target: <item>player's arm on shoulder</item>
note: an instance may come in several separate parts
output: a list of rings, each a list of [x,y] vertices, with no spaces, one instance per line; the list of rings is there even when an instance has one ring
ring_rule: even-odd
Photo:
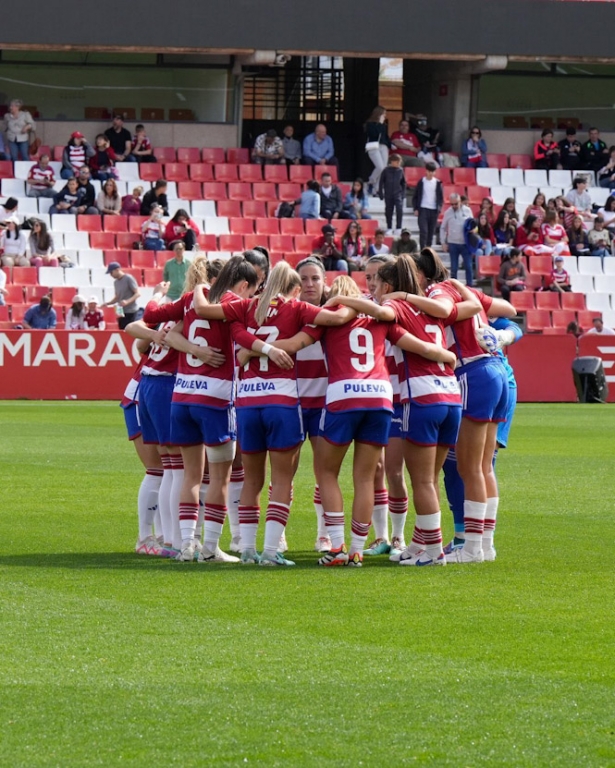
[[[290,355],[294,355],[299,351],[315,343],[316,339],[314,338],[304,331],[300,331],[289,339],[280,340],[274,341],[272,345],[286,352]]]
[[[396,343],[396,346],[407,352],[417,354],[429,360],[441,363],[447,363],[453,367],[456,361],[456,356],[448,350],[434,343],[422,341],[407,331]]]
[[[129,335],[134,338],[147,342],[147,346],[152,343],[157,344],[161,344],[166,342],[166,331],[161,331],[148,327],[143,321],[139,320],[128,324],[124,330]]]
[[[492,297],[486,297],[491,299],[491,304],[487,307],[483,304],[488,315],[496,317],[502,317],[511,319],[517,315],[517,312],[511,303],[503,299]]]
[[[193,294],[193,306],[196,313],[201,318],[213,320],[225,320],[226,317],[223,306],[219,304],[210,304],[207,300],[204,294],[204,286],[200,284],[195,287]]]
[[[220,350],[206,345],[200,345],[189,341],[183,334],[183,320],[168,331],[165,338],[165,344],[174,349],[187,355],[190,354],[203,362],[213,367],[218,367],[224,363],[225,357]]]
[[[447,298],[445,299],[433,299],[421,296],[415,294],[398,291],[387,295],[388,300],[400,300],[409,303],[419,310],[434,317],[444,319],[449,316],[454,306],[453,302]]]
[[[387,307],[379,305],[368,299],[355,297],[335,296],[328,300],[325,304],[325,308],[341,305],[351,309],[358,313],[364,314],[372,317],[378,320],[391,322],[395,320],[395,313],[392,307]]]
[[[334,312],[328,309],[321,309],[315,317],[313,322],[317,325],[327,326],[330,327],[343,325],[356,317],[357,313],[354,309],[346,306],[343,306]]]
[[[480,312],[483,306],[477,294],[469,289],[466,285],[455,279],[450,280],[460,294],[462,301],[455,305],[457,312],[456,320],[462,320],[471,318]]]

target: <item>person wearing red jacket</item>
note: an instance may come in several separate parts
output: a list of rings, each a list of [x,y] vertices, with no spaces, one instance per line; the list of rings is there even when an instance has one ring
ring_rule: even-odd
[[[92,177],[101,181],[105,181],[110,178],[116,178],[116,174],[114,170],[114,166],[117,158],[115,152],[111,147],[107,138],[104,134],[99,134],[95,140],[96,147],[94,155],[88,159],[88,164],[92,174]]]
[[[560,149],[557,143],[553,139],[553,131],[549,129],[544,129],[541,134],[541,139],[535,144],[534,151],[534,158],[535,168],[539,169],[552,170],[557,169],[560,159]]]
[[[199,227],[189,216],[186,210],[182,209],[178,209],[166,226],[164,237],[168,250],[173,250],[174,244],[180,241],[184,243],[186,250],[190,251],[193,250],[197,242],[197,238],[200,233]]]

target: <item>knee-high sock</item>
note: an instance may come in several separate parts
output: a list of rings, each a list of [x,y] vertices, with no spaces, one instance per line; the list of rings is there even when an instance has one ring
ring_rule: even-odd
[[[404,539],[404,530],[408,509],[408,497],[403,497],[397,498],[389,496],[389,512],[392,528],[392,538]]]
[[[324,512],[321,499],[319,486],[315,484],[314,491],[313,502],[317,520],[317,538],[326,538],[328,535],[324,519]]]
[[[238,510],[240,528],[241,548],[243,552],[256,549],[256,540],[260,516],[260,508],[257,506],[247,506],[239,505]]]
[[[388,531],[388,493],[386,488],[375,490],[374,499],[374,506],[372,519],[372,523],[374,530],[374,535],[376,539],[380,539],[389,540]]]
[[[344,512],[330,512],[324,511],[323,516],[327,534],[331,540],[332,549],[339,549],[344,542],[345,535],[344,516]]]
[[[162,533],[165,544],[172,544],[173,538],[173,522],[171,508],[171,495],[173,475],[170,458],[168,455],[163,455],[161,459],[163,466],[163,475],[159,491],[159,505],[162,527]]]
[[[222,532],[223,526],[227,511],[226,506],[207,503],[205,507],[204,528],[204,546],[213,554],[218,547],[220,537]]]
[[[158,506],[158,496],[164,470],[156,468],[148,468],[141,484],[138,495],[138,508],[139,540],[142,541],[153,533],[153,526],[154,520]]]
[[[228,519],[232,538],[237,540],[240,536],[239,509],[239,502],[243,486],[245,475],[244,468],[232,470],[230,480],[228,494]]]
[[[463,481],[458,473],[456,455],[454,449],[450,449],[443,466],[444,474],[444,482],[449,506],[453,515],[455,536],[462,537],[464,533],[464,486]]]
[[[290,505],[286,505],[279,502],[269,501],[266,516],[264,547],[264,553],[272,556],[276,554],[280,542],[280,538],[284,532],[288,519],[290,511]]]
[[[172,482],[170,502],[171,502],[171,511],[173,527],[173,548],[180,549],[182,540],[179,522],[179,509],[180,497],[184,476],[183,460],[180,454],[171,455],[172,469]]]

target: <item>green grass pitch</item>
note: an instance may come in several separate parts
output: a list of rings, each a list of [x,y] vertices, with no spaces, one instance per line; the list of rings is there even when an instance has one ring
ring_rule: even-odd
[[[496,563],[435,569],[403,569],[379,557],[359,569],[318,570],[312,547],[315,534],[309,445],[297,476],[288,538],[297,568],[284,570],[181,564],[135,556],[136,495],[142,472],[133,449],[125,439],[121,410],[114,403],[0,403],[0,499],[0,766],[82,768],[86,766],[366,766],[389,765],[462,766],[615,766],[614,474],[615,412],[612,406],[526,405],[518,407],[511,448],[499,458],[501,500]],[[449,513],[444,510],[445,535],[453,530]],[[345,476],[346,499],[351,496],[350,480]]]

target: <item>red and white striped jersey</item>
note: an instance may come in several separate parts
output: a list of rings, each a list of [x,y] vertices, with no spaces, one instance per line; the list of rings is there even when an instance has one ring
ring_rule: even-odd
[[[402,403],[410,400],[419,404],[429,404],[444,403],[461,404],[459,386],[452,367],[448,365],[431,361],[417,354],[404,352],[407,373],[408,391],[402,397]],[[395,318],[398,325],[421,341],[434,343],[445,348],[445,330],[443,322],[426,314],[404,301],[385,301],[382,305],[391,307],[395,313]]]
[[[385,342],[385,357],[393,392],[393,404],[397,404],[405,401],[402,397],[402,391],[407,396],[406,370],[403,351],[393,344],[387,339]]]
[[[564,228],[561,224],[551,224],[543,223],[541,226],[541,231],[543,238],[547,237],[556,242],[565,242],[567,238],[566,232]]]
[[[225,321],[201,319],[195,312],[192,299],[193,293],[184,296],[183,334],[191,343],[201,346],[208,346],[218,350],[225,356],[225,362],[218,368],[212,367],[190,354],[179,353],[178,370],[172,399],[175,404],[198,405],[216,408],[228,408],[233,398],[234,373],[235,369],[234,347],[229,323]],[[239,297],[231,291],[226,291],[220,302],[223,306],[234,300],[238,301]]]
[[[84,145],[76,146],[78,145],[68,145],[68,149],[69,161],[72,167],[76,168],[80,168],[86,164],[86,153]]]
[[[147,355],[142,355],[141,359],[134,371],[131,378],[128,383],[124,392],[120,405],[124,408],[128,407],[134,403],[138,403],[138,388],[141,378],[141,374],[142,368],[147,358]]]
[[[385,357],[385,341],[388,337],[393,343],[400,337],[393,334],[393,324],[383,323],[366,316],[360,315],[353,320],[341,326],[327,329],[323,341],[329,375],[329,380],[326,397],[326,409],[334,412],[356,410],[392,410],[393,392]]]
[[[297,300],[290,301],[280,297],[271,301],[265,322],[261,327],[256,323],[255,314],[257,302],[249,299],[236,301],[225,305],[224,310],[227,320],[232,324],[231,331],[235,340],[241,345],[240,331],[245,330],[267,343],[290,338],[312,322],[320,311],[320,308]],[[267,357],[261,356],[252,359],[241,371],[237,390],[236,407],[271,405],[295,406],[299,403],[296,375],[296,369],[284,370],[272,363]]]
[[[296,355],[296,371],[299,396],[302,408],[315,408],[322,409],[325,404],[325,400],[328,383],[328,372],[323,348],[321,340],[325,330],[323,326],[313,329],[310,335],[316,339],[315,343],[299,351]]]
[[[480,346],[476,338],[476,331],[480,325],[481,318],[484,325],[488,324],[487,314],[492,304],[492,298],[473,288],[469,288],[478,298],[482,305],[483,309],[479,314],[471,318],[463,320],[457,320],[447,328],[446,338],[447,342],[447,348],[452,350],[458,357],[459,364],[464,365],[480,358],[491,357]],[[445,297],[456,303],[462,302],[462,297],[454,286],[448,280],[428,287],[426,294],[429,298]]]
[[[28,180],[35,182],[29,186],[35,189],[47,189],[49,185],[40,182],[50,182],[55,183],[55,177],[53,169],[49,164],[46,168],[42,168],[38,163],[31,167],[28,176]]]
[[[177,371],[179,354],[176,350],[170,348],[163,345],[152,344],[145,363],[142,369],[142,376],[175,376]],[[170,329],[177,323],[173,320],[162,324],[159,329]]]

